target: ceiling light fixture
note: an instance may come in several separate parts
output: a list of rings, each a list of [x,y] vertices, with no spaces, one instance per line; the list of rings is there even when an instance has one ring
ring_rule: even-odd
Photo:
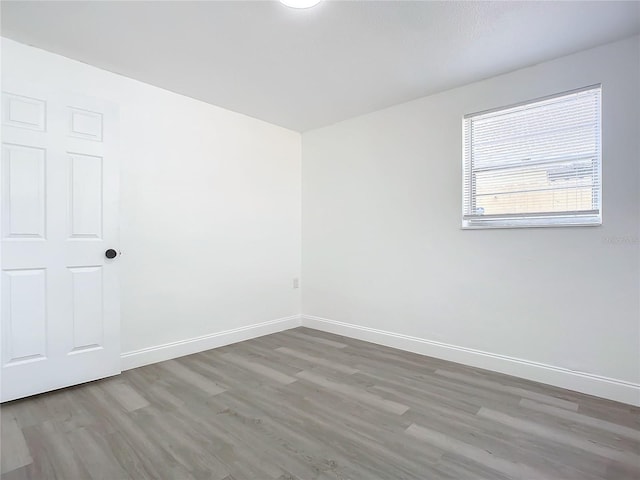
[[[284,5],[293,8],[300,9],[304,9],[313,7],[319,4],[323,0],[279,0]]]

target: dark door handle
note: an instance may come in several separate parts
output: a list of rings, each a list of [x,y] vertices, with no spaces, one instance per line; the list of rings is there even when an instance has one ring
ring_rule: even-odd
[[[113,249],[107,249],[105,253],[106,258],[111,259],[115,258],[117,255],[117,251]]]

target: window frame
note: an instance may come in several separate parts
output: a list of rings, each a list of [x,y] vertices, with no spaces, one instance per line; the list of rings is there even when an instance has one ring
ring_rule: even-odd
[[[464,115],[462,121],[462,229],[466,230],[483,229],[508,228],[571,227],[582,226],[602,226],[602,198],[602,101],[603,89],[601,83],[591,85],[546,96]],[[466,156],[471,154],[471,143],[468,137],[471,133],[471,128],[467,128],[468,120],[475,117],[508,110],[596,89],[599,89],[598,117],[597,180],[597,209],[581,212],[567,212],[567,216],[559,212],[540,212],[520,214],[503,214],[476,216],[467,215],[465,209],[467,203],[467,192],[472,197],[468,199],[472,204],[475,196],[470,187],[466,184],[472,181],[473,170],[471,166],[471,159]]]

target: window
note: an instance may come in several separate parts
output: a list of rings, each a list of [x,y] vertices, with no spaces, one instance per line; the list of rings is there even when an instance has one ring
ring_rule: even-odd
[[[464,120],[463,228],[524,227],[582,225],[601,225],[601,87],[598,85],[515,106],[466,116]]]

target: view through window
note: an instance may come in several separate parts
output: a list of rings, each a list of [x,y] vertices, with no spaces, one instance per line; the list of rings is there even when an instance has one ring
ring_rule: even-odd
[[[601,197],[600,172],[601,168],[600,127],[601,87],[596,86],[512,107],[466,116],[464,122],[463,228],[534,226],[584,225],[601,223]]]

